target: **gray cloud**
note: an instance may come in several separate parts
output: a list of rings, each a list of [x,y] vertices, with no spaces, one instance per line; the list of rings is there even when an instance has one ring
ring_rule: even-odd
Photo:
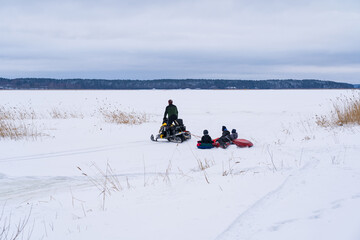
[[[341,0],[308,0],[298,1],[270,0],[266,1],[234,0],[152,1],[79,0],[75,1],[41,0],[30,1],[19,0],[1,1],[0,16],[0,70],[4,77],[34,76],[55,77],[143,78],[186,77],[247,78],[252,79],[284,76],[280,78],[317,78],[353,82],[359,82],[360,50],[360,1]]]

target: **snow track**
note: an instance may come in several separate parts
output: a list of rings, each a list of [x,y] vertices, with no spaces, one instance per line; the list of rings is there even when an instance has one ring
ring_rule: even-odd
[[[356,171],[351,171],[350,175],[344,181],[340,182],[336,180],[350,170],[337,167],[337,166],[329,168],[327,173],[320,174],[317,170],[320,161],[314,160],[314,161],[288,177],[277,189],[269,193],[239,215],[233,223],[216,238],[216,240],[227,240],[244,239],[251,240],[274,239],[293,239],[297,240],[308,239],[314,239],[314,236],[326,236],[325,239],[341,239],[345,234],[349,237],[343,239],[351,239],[355,236],[360,236],[360,230],[356,230],[360,218],[358,214],[354,214],[354,223],[344,227],[342,223],[347,220],[347,214],[343,215],[338,213],[344,211],[351,215],[354,207],[360,204],[359,190],[348,188],[352,184],[360,185],[360,172]],[[332,200],[341,192],[342,197],[336,201]],[[317,188],[317,194],[315,195],[308,189]],[[343,230],[339,231],[338,226],[342,226]]]
[[[29,155],[0,158],[0,163],[5,162],[12,162],[21,161],[34,160],[47,158],[62,157],[78,155],[86,154],[91,153],[107,151],[126,148],[133,147],[139,144],[145,145],[149,145],[152,144],[145,141],[135,141],[133,142],[119,144],[109,145],[94,147],[68,150],[53,152],[35,154]]]
[[[8,203],[9,204],[20,201],[23,202],[47,196],[60,192],[94,187],[86,178],[82,177],[26,177],[16,178],[12,177],[10,178],[6,178],[0,179],[0,200]]]
[[[232,224],[217,237],[216,240],[237,239],[249,239],[259,231],[257,227],[257,223],[255,222],[255,218],[257,219],[267,207],[273,203],[271,202],[276,202],[279,198],[283,198],[287,195],[289,190],[295,186],[294,180],[297,176],[302,178],[302,173],[307,169],[315,166],[317,164],[309,163],[296,173],[296,175],[291,175],[285,179],[285,181],[276,189],[270,192],[257,201],[237,217]]]

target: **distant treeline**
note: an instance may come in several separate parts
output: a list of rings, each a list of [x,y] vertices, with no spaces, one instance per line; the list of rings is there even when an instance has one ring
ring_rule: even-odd
[[[0,89],[95,89],[177,89],[346,89],[355,88],[352,84],[329,81],[314,80],[310,79],[304,80],[295,80],[291,79],[283,80],[248,80],[196,79],[170,79],[148,80],[113,80],[91,79],[62,79],[40,78],[24,78],[12,79],[0,78]]]

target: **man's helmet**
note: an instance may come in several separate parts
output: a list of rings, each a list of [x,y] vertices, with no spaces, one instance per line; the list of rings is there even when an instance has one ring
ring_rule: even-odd
[[[168,101],[169,105],[173,104],[173,102],[170,98]]]
[[[208,130],[205,129],[203,132],[204,135],[207,135],[208,134]]]
[[[232,133],[236,133],[236,129],[232,129]]]

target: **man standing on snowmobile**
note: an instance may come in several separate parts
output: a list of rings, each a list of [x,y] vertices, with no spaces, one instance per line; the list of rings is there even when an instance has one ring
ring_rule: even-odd
[[[167,126],[170,127],[173,122],[178,119],[178,111],[176,106],[172,104],[174,103],[173,102],[170,98],[168,101],[168,104],[170,104],[166,107],[164,115],[164,120],[166,119],[166,115],[168,115],[168,119]]]

